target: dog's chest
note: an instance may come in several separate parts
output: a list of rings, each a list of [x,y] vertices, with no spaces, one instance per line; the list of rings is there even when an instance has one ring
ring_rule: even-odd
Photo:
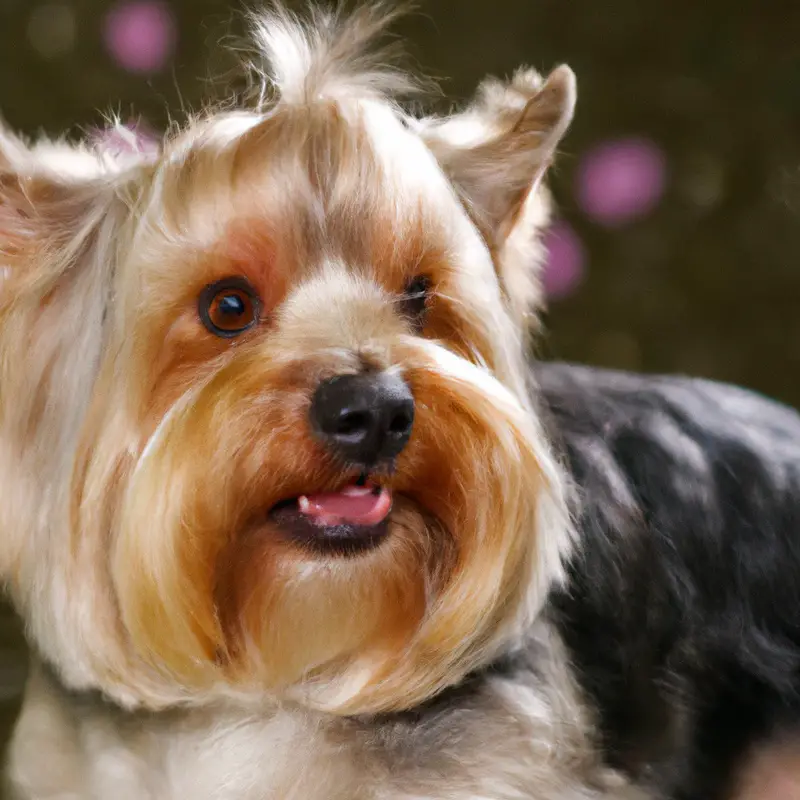
[[[278,711],[259,715],[204,710],[151,716],[131,715],[97,704],[77,702],[48,682],[33,679],[11,751],[11,774],[20,800],[226,800],[520,800],[587,800],[639,798],[600,765],[586,746],[585,730],[573,723],[581,714],[569,701],[563,709],[523,683],[504,682],[443,703],[428,712],[384,720],[340,720],[298,711]],[[558,691],[562,702],[569,693]]]
[[[373,797],[362,792],[354,769],[358,761],[353,748],[331,749],[321,728],[303,716],[281,713],[256,718],[224,716],[203,712],[166,719],[130,720],[82,708],[79,715],[67,714],[49,698],[40,697],[38,702],[27,702],[19,723],[11,752],[11,775],[19,800],[176,800],[189,797],[195,800],[341,800]]]

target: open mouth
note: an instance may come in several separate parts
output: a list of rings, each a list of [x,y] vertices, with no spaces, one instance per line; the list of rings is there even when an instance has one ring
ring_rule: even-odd
[[[326,555],[350,555],[372,549],[380,544],[387,536],[389,515],[392,507],[392,495],[391,490],[363,479],[348,485],[335,492],[304,495],[279,503],[270,511],[270,519],[292,538],[309,548]]]

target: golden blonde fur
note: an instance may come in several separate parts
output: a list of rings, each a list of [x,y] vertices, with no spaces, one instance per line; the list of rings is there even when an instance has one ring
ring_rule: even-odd
[[[561,66],[546,80],[526,69],[507,84],[488,82],[468,110],[444,119],[411,118],[394,101],[414,81],[370,56],[365,46],[391,16],[379,7],[352,16],[314,12],[305,23],[281,8],[255,17],[255,40],[260,49],[254,106],[207,114],[165,140],[158,155],[133,147],[123,155],[64,145],[29,146],[6,132],[0,142],[0,261],[7,272],[0,297],[0,480],[2,486],[0,567],[34,646],[67,692],[97,691],[120,708],[165,714],[157,724],[169,727],[176,707],[194,709],[189,728],[200,738],[220,720],[261,719],[258,743],[277,712],[304,731],[308,749],[336,717],[416,708],[514,644],[535,624],[572,541],[565,482],[529,404],[524,365],[526,328],[537,304],[538,233],[548,208],[541,179],[572,116],[575,94],[573,73]],[[284,537],[267,512],[285,497],[336,489],[354,476],[322,448],[307,426],[309,398],[321,380],[367,368],[400,374],[414,394],[417,411],[413,437],[393,472],[380,478],[396,495],[387,542],[359,558],[322,558]],[[243,276],[258,290],[266,313],[258,326],[234,341],[213,338],[197,318],[197,296],[204,286],[230,275]],[[212,793],[208,797],[423,797],[423,788],[381,792],[375,779],[357,791],[354,767],[341,789],[325,794],[326,772],[314,773],[312,790],[270,788]],[[415,334],[397,308],[405,283],[421,273],[436,287],[423,335]],[[26,750],[34,740],[27,714],[14,746],[17,780],[34,797],[63,795],[29,787]],[[177,797],[176,790],[146,793],[132,777],[129,796]],[[452,797],[528,797],[463,789]],[[85,788],[64,796],[107,797],[107,790]],[[74,785],[92,786],[90,763]],[[577,788],[565,798],[597,796]],[[570,688],[568,707],[580,708]]]

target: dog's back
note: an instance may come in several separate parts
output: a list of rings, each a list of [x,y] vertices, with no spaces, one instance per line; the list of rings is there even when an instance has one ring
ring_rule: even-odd
[[[598,708],[604,743],[613,762],[670,791],[669,797],[703,800],[729,796],[750,748],[792,730],[800,717],[800,414],[739,388],[697,380],[647,377],[543,363],[535,370],[556,439],[560,440],[575,479],[581,545],[571,567],[570,585],[552,599],[556,618],[578,668],[585,691]]]

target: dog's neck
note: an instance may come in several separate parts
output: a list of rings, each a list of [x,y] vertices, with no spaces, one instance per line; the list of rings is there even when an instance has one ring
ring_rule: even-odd
[[[26,689],[24,704],[10,750],[9,777],[16,786],[11,796],[17,798],[144,800],[175,800],[185,798],[230,800],[293,797],[321,800],[338,796],[331,787],[353,783],[352,763],[334,743],[335,728],[343,722],[309,713],[279,708],[254,714],[241,708],[215,706],[159,712],[127,711],[93,691],[73,691],[61,685],[53,670],[37,661],[33,664]],[[317,789],[296,793],[309,769],[324,771],[326,778]]]
[[[73,692],[63,687],[51,670],[35,662],[28,682],[23,709],[11,747],[9,770],[15,800],[195,800],[404,800],[447,797],[456,800],[492,797],[534,797],[538,800],[624,800],[641,797],[601,766],[590,743],[584,705],[564,666],[562,645],[549,626],[540,622],[523,652],[413,711],[379,718],[347,719],[282,706],[256,711],[230,705],[155,712],[127,712],[93,692]]]
[[[73,692],[62,685],[52,670],[37,662],[31,669],[23,709],[10,750],[10,776],[15,786],[10,796],[18,800],[196,800],[421,800],[446,796],[455,800],[528,796],[543,800],[635,799],[640,797],[599,764],[588,737],[589,728],[577,690],[568,680],[561,643],[547,624],[540,623],[523,652],[411,712],[369,719],[342,718],[281,706],[257,711],[231,705],[178,709],[158,713],[125,711],[94,692]]]

